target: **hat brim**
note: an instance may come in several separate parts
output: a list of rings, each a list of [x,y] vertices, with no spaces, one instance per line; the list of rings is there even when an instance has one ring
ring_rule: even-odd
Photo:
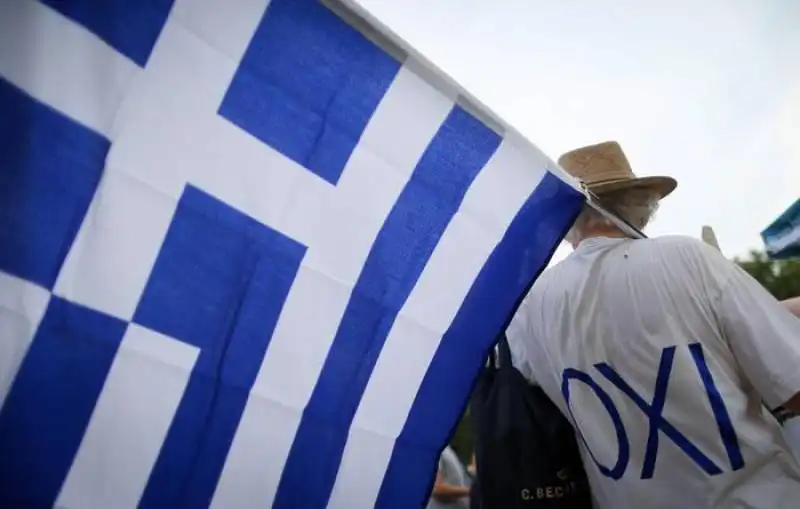
[[[613,191],[625,189],[651,189],[658,194],[659,199],[663,199],[675,190],[677,186],[677,182],[673,177],[659,176],[643,177],[610,181],[592,184],[586,184],[589,190],[598,195]]]

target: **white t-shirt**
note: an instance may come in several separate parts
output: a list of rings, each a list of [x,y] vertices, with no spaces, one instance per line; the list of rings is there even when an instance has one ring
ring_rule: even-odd
[[[777,408],[800,390],[800,321],[779,305],[755,280],[712,248],[689,237],[666,237],[640,240],[603,238],[587,239],[566,259],[540,276],[509,327],[508,335],[515,364],[530,381],[539,384],[579,429],[584,460],[598,508],[700,509],[717,508],[795,509],[800,507],[800,467],[791,453],[778,423],[761,403]]]

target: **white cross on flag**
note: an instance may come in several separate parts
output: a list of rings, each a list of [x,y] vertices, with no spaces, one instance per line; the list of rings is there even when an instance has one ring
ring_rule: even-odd
[[[488,349],[584,204],[584,195],[537,149],[465,95],[456,85],[354,5],[345,12],[314,0],[1,0],[0,5],[0,507],[122,508],[410,508],[425,505],[440,451],[452,433]]]

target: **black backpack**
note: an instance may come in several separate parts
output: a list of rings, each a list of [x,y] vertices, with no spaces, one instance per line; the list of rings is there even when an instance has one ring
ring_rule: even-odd
[[[572,426],[541,388],[530,385],[520,372],[512,366],[508,343],[504,334],[498,343],[497,354],[493,354],[479,378],[470,403],[470,417],[474,432],[477,476],[471,504],[473,508],[488,509],[546,508],[551,509],[592,509],[591,494]]]

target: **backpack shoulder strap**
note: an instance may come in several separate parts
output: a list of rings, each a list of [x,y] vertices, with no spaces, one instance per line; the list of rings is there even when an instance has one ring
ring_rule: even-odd
[[[496,347],[499,364],[499,368],[503,369],[512,367],[512,359],[510,349],[507,338],[505,333],[502,333]]]

